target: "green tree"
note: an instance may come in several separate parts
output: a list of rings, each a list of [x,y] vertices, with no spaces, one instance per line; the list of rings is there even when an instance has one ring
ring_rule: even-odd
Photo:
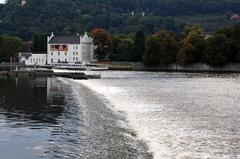
[[[220,66],[224,65],[228,63],[228,56],[231,51],[231,47],[232,43],[231,39],[230,39],[223,34],[216,34],[214,35],[208,39],[207,44],[207,49],[205,54],[206,62],[211,65],[216,66]]]
[[[116,61],[130,61],[131,59],[131,55],[130,51],[132,46],[133,46],[134,42],[132,38],[130,36],[126,35],[122,35],[115,37],[115,44],[113,48],[113,60]]]
[[[0,61],[3,62],[3,61],[5,62],[9,62],[10,60],[10,58],[14,57],[16,58],[18,53],[21,49],[22,44],[22,40],[21,39],[17,37],[7,36],[0,36]]]
[[[184,35],[185,33],[185,37],[180,41],[180,47],[177,54],[177,62],[184,65],[191,63],[198,62],[203,62],[204,60],[204,52],[206,47],[205,34],[202,28],[201,28],[197,26],[193,26],[185,30]],[[185,59],[180,59],[183,58]]]
[[[150,38],[146,40],[146,50],[144,60],[144,64],[147,66],[155,66],[159,65],[159,61],[161,54],[160,49],[160,45],[159,38],[157,36],[154,36],[150,37]]]
[[[217,30],[215,34],[222,34],[226,36],[230,40],[232,44],[231,46],[231,50],[228,55],[228,62],[240,62],[240,28],[237,26],[233,27],[229,27]]]
[[[159,63],[165,65],[170,64],[176,62],[177,43],[176,39],[175,38],[172,33],[165,30],[162,30],[158,32],[157,36],[159,40],[160,46],[159,45],[160,56]]]
[[[143,55],[144,57],[145,49],[145,35],[143,31],[139,31],[137,32],[136,33],[134,39],[134,43],[131,49],[131,61],[138,62],[142,61]]]
[[[92,34],[94,44],[96,47],[96,49],[94,51],[94,55],[98,60],[102,60],[106,57],[110,55],[112,51],[112,44],[113,40],[112,35],[105,30],[103,29],[102,29],[99,28],[95,29],[91,31],[91,36]]]

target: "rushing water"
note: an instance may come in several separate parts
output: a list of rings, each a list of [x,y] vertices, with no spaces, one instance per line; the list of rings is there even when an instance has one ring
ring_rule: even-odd
[[[208,74],[162,73],[140,72],[104,72],[102,80],[77,81],[96,92],[98,96],[102,96],[113,105],[113,110],[125,113],[130,126],[134,129],[138,137],[148,144],[150,152],[153,152],[155,159],[187,159],[191,158],[198,159],[240,159],[240,76],[236,74],[225,74],[220,75]]]
[[[101,72],[103,79],[83,81],[59,78],[28,79],[20,78],[14,79],[0,78],[0,158],[7,159],[58,158],[78,158],[147,159],[240,159],[240,76],[236,74],[225,74],[219,75],[211,74],[165,73],[143,72],[119,72]]]

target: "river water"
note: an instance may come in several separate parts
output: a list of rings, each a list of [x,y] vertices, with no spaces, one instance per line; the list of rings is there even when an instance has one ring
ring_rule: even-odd
[[[240,76],[236,74],[205,74],[137,72],[101,72],[102,80],[91,80],[83,81],[59,78],[37,79],[18,79],[0,78],[0,158],[7,159],[58,158],[103,158],[172,159],[240,159]]]

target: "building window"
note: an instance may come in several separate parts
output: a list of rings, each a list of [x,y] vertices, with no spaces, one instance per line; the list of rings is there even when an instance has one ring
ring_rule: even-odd
[[[76,49],[78,49],[78,46],[76,46]]]
[[[51,55],[53,55],[53,52],[51,52]]]
[[[75,46],[73,46],[73,49],[75,49]]]
[[[73,60],[75,60],[75,57],[73,57]]]
[[[60,56],[60,52],[58,52],[58,56]]]
[[[53,63],[53,59],[51,59],[51,63]]]
[[[44,59],[42,57],[42,63],[44,63]]]
[[[65,52],[65,57],[67,54],[67,52]]]
[[[76,52],[76,55],[78,55],[78,52]]]
[[[76,61],[78,61],[78,57],[76,57]]]
[[[67,63],[67,59],[65,59],[66,64]]]
[[[75,52],[73,52],[73,55],[75,55]]]
[[[32,62],[32,58],[30,58],[31,64]]]

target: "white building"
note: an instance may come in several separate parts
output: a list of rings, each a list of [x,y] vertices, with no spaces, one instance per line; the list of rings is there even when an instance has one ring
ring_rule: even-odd
[[[28,2],[26,0],[22,0],[21,3],[22,7],[23,6]]]
[[[38,65],[43,66],[47,64],[46,62],[47,60],[47,54],[36,54],[28,53],[20,52],[19,55],[19,62],[27,65]]]
[[[47,36],[47,53],[45,54],[20,53],[19,54],[19,62],[24,63],[27,65],[46,65],[44,64],[52,65],[61,63],[72,64],[81,63],[85,64],[89,63],[94,60],[93,55],[94,50],[93,39],[86,34],[88,33],[86,33],[82,36],[77,35],[73,36],[55,36],[52,32],[51,36]]]

